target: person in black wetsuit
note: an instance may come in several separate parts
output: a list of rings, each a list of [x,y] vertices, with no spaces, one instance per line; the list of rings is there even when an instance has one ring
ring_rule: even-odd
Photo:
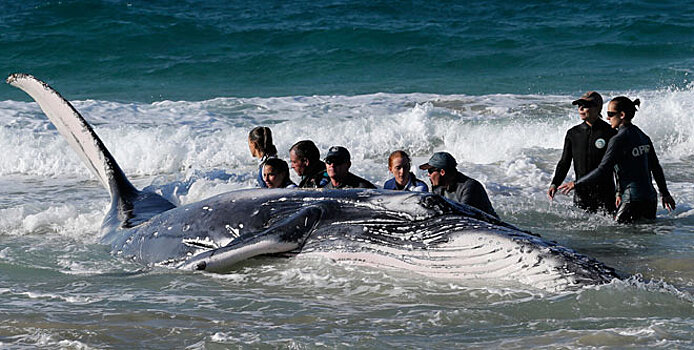
[[[617,135],[610,140],[604,157],[598,168],[594,170],[574,183],[568,183],[566,187],[567,192],[573,189],[579,190],[591,186],[598,181],[604,174],[616,171],[618,188],[616,203],[618,209],[615,218],[620,223],[635,221],[640,218],[655,219],[657,206],[657,194],[651,182],[654,178],[661,194],[663,207],[670,211],[676,208],[676,203],[668,191],[663,171],[660,165],[650,138],[631,122],[640,103],[639,98],[633,101],[622,96],[613,99],[609,104],[607,114],[611,126],[618,129]]]
[[[320,152],[312,140],[303,140],[294,144],[290,149],[289,153],[291,166],[295,173],[301,177],[298,187],[303,188],[321,188],[328,184],[330,180],[327,174],[325,163],[320,160]]]
[[[349,151],[345,148],[340,146],[332,146],[329,150],[325,158],[326,169],[331,181],[325,186],[322,188],[329,189],[367,188],[374,189],[377,187],[367,180],[353,174],[349,170],[351,163]]]
[[[609,124],[601,119],[600,113],[603,103],[602,97],[596,91],[590,91],[571,103],[578,106],[579,117],[584,121],[568,130],[565,139],[562,155],[556,167],[554,175],[547,193],[552,200],[558,189],[563,189],[562,185],[573,160],[574,172],[577,180],[582,178],[599,165],[605,153],[608,142],[616,133]],[[603,209],[611,214],[615,212],[615,188],[613,174],[605,173],[593,186],[577,190],[574,194],[574,205],[592,212]]]
[[[457,163],[454,157],[448,152],[437,152],[432,155],[427,163],[420,165],[420,169],[428,171],[433,193],[452,200],[478,209],[496,218],[500,218],[494,210],[485,189],[480,182],[463,174],[457,170]]]

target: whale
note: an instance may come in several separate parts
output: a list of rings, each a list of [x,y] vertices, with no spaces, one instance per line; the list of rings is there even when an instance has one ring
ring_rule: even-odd
[[[614,269],[592,258],[513,226],[472,207],[429,193],[365,189],[336,190],[316,189],[246,189],[223,193],[201,201],[178,206],[153,191],[139,190],[133,185],[85,118],[52,87],[30,75],[18,73],[7,77],[7,83],[24,91],[32,98],[110,195],[111,202],[100,229],[100,243],[110,246],[112,255],[148,266],[217,273],[232,272],[240,263],[257,257],[288,258],[299,256],[315,256],[339,264],[351,264],[416,273],[433,278],[443,278],[494,285],[508,282],[550,291],[560,291],[607,283],[623,277]]]

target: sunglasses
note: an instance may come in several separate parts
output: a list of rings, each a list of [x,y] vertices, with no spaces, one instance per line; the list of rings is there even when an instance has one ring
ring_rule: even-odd
[[[340,165],[347,162],[334,159],[328,159],[330,160],[325,160],[325,163],[328,165]]]
[[[439,171],[439,169],[435,168],[429,168],[428,170],[427,168],[428,174],[433,174],[435,172]]]
[[[577,104],[579,108],[581,108],[588,109],[593,107],[593,104],[585,102],[582,102]]]
[[[609,118],[614,117],[620,112],[612,111],[607,111],[607,117]]]

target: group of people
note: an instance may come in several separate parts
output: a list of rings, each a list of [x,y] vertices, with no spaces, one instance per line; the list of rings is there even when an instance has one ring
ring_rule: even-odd
[[[654,219],[657,207],[657,194],[651,181],[655,180],[661,195],[663,207],[669,210],[675,209],[675,202],[668,191],[663,171],[650,138],[631,122],[641,101],[621,96],[611,100],[607,109],[607,122],[601,119],[603,100],[600,94],[591,90],[571,103],[577,106],[582,123],[567,131],[562,154],[547,193],[551,200],[559,190],[566,195],[574,190],[574,204],[593,213],[601,210],[613,215],[619,223],[632,222],[641,218]],[[277,156],[277,150],[273,143],[271,130],[267,127],[256,127],[249,134],[248,143],[252,155],[261,161],[258,174],[258,186],[266,188],[318,188],[335,189],[358,188],[377,188],[373,183],[350,172],[351,160],[349,151],[341,146],[330,147],[325,158],[321,161],[319,150],[311,140],[303,140],[296,143],[288,150],[291,167],[301,179],[298,185],[291,181],[288,164]],[[498,217],[482,184],[457,170],[457,163],[454,157],[446,152],[438,152],[433,154],[427,163],[420,165],[420,169],[427,170],[433,192],[451,200],[474,207],[492,216]],[[387,167],[394,177],[385,182],[383,189],[426,192],[430,189],[411,172],[411,159],[405,151],[398,150],[390,154]],[[572,162],[577,179],[563,184]]]
[[[288,150],[291,167],[301,179],[298,185],[291,181],[288,164],[277,156],[277,151],[272,141],[272,134],[270,128],[261,126],[253,129],[249,134],[248,142],[251,155],[261,160],[257,179],[259,187],[268,188],[318,188],[333,189],[366,188],[376,189],[377,187],[369,181],[350,172],[351,158],[349,151],[343,146],[333,146],[329,148],[325,158],[321,161],[319,148],[310,140],[303,140],[296,143]],[[428,171],[433,192],[457,202],[469,205],[498,218],[482,184],[458,171],[456,159],[446,151],[433,154],[427,163],[420,165],[420,169]],[[398,150],[390,154],[388,161],[388,169],[394,176],[384,183],[384,189],[420,192],[428,192],[428,186],[411,172],[411,159],[405,151]]]
[[[675,209],[676,205],[667,188],[663,171],[650,138],[631,122],[640,104],[640,99],[632,100],[623,96],[616,97],[609,102],[607,110],[607,122],[603,121],[600,114],[603,106],[602,96],[594,91],[590,91],[571,103],[577,106],[582,123],[568,130],[565,140],[562,154],[547,193],[552,200],[558,190],[567,195],[574,190],[574,204],[591,212],[601,210],[613,215],[619,223],[632,222],[642,218],[655,220],[657,205],[657,193],[652,183],[654,178],[660,192],[663,207],[669,210]],[[562,184],[573,161],[576,180]]]

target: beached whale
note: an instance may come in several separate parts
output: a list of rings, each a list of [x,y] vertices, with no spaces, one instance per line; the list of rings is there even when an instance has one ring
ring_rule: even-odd
[[[595,260],[504,223],[474,208],[451,202],[434,194],[375,190],[335,190],[255,189],[227,192],[202,201],[177,207],[156,193],[136,190],[92,128],[73,106],[48,85],[27,74],[13,74],[6,79],[8,83],[23,90],[34,99],[74,150],[110,193],[112,204],[102,224],[102,243],[111,245],[113,254],[148,265],[161,265],[184,269],[227,272],[237,263],[259,255],[316,254],[338,261],[400,269],[447,278],[482,280],[491,284],[501,281],[513,281],[548,290],[560,290],[591,284],[605,283],[619,277],[614,270]]]

